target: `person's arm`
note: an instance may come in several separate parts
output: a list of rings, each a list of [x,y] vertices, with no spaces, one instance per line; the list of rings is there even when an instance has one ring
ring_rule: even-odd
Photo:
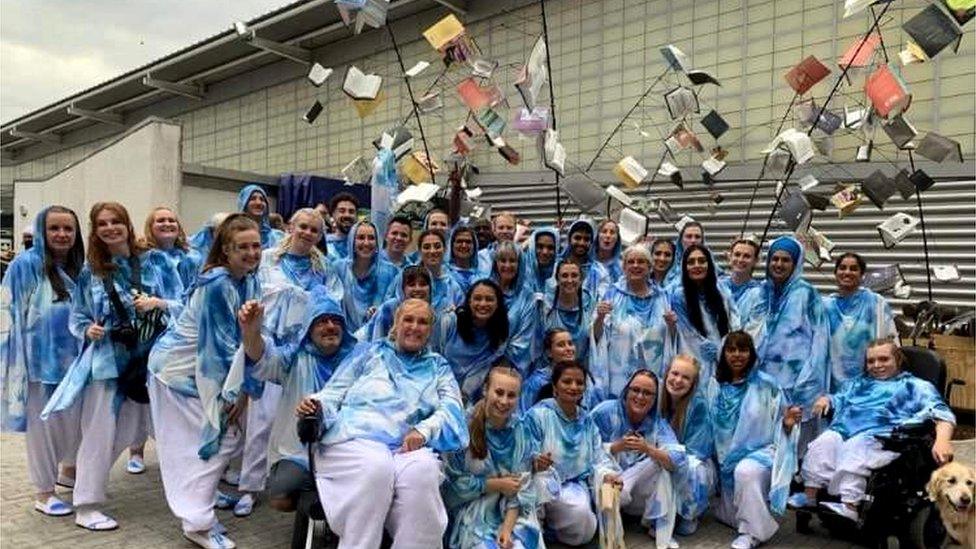
[[[90,289],[93,284],[102,282],[96,278],[86,266],[82,271],[76,283],[75,289],[72,293],[72,304],[69,322],[69,331],[77,338],[82,340],[95,341],[105,336],[104,320],[96,317],[96,309]]]
[[[468,443],[468,434],[460,391],[456,380],[448,362],[441,355],[433,354],[431,359],[436,361],[438,403],[433,413],[428,417],[417,424],[414,429],[424,437],[427,446],[438,452],[454,451],[465,448]]]
[[[486,493],[488,481],[485,475],[473,473],[467,466],[467,458],[465,450],[448,453],[443,460],[446,479],[443,485],[445,503],[449,509],[454,509],[465,503],[476,500]]]
[[[499,530],[497,538],[498,545],[502,549],[508,549],[513,547],[512,534],[519,515],[519,509],[516,507],[506,509],[504,518]]]
[[[947,421],[936,421],[936,437],[932,449],[932,455],[938,464],[943,464],[953,460],[954,456],[954,449],[951,441],[955,425]]]
[[[605,319],[607,315],[611,313],[612,307],[607,295],[606,295],[602,301],[598,302],[592,326],[592,332],[595,342],[599,343],[603,335]]]

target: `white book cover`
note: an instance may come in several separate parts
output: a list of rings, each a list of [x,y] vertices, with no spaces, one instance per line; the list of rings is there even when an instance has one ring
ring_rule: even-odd
[[[355,66],[350,66],[347,70],[343,85],[343,91],[353,99],[358,100],[374,100],[379,92],[382,82],[382,77],[378,75],[372,74],[367,75]]]

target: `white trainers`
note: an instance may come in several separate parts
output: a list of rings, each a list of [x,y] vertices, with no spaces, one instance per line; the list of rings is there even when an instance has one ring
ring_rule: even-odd
[[[184,537],[199,546],[205,549],[233,549],[237,546],[233,541],[223,534],[213,529],[207,532],[184,532]]]
[[[252,513],[256,503],[256,501],[252,495],[247,493],[240,498],[234,506],[233,514],[238,517],[247,517]]]
[[[228,468],[224,473],[222,477],[223,481],[233,486],[238,486],[240,482],[240,470],[237,470]]]
[[[138,455],[132,455],[128,461],[127,460],[126,471],[131,474],[140,474],[145,472],[145,466],[143,457]]]
[[[49,516],[54,516],[56,517],[70,515],[73,511],[71,505],[52,495],[45,502],[35,501],[34,506],[35,510]]]
[[[741,534],[732,541],[731,546],[730,544],[731,549],[751,549],[755,548],[758,544],[756,540],[747,534]]]
[[[83,528],[93,531],[103,531],[118,529],[118,522],[101,512],[96,510],[76,510],[76,525]]]
[[[855,522],[859,520],[859,515],[857,511],[848,507],[845,503],[831,502],[821,502],[820,505],[821,506],[836,514]]]

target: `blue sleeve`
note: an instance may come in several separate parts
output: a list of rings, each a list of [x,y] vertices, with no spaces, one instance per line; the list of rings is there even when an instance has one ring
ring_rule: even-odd
[[[239,327],[237,321],[237,311],[240,300],[234,288],[227,284],[211,283],[204,287],[204,305],[201,309],[199,323],[197,347],[198,356],[207,358],[203,360],[197,360],[197,376],[222,382],[229,371],[235,354],[241,342]]]
[[[462,450],[468,446],[468,433],[460,390],[454,375],[446,359],[439,355],[435,355],[437,374],[437,393],[439,401],[432,415],[428,417],[416,425],[415,429],[425,437],[428,446],[439,452]]]
[[[86,332],[89,326],[96,324],[103,325],[104,319],[98,318],[91,293],[92,284],[99,282],[86,265],[80,274],[72,295],[72,305],[69,325],[69,329],[74,336],[84,341],[86,340]]]

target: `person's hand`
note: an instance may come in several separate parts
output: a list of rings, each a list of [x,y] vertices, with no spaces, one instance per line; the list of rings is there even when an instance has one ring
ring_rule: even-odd
[[[648,446],[647,442],[643,437],[639,436],[628,435],[623,438],[625,450],[638,452],[642,453],[646,453]]]
[[[504,524],[500,528],[496,539],[498,547],[502,549],[511,549],[514,545],[511,528]]]
[[[92,323],[86,330],[86,335],[90,341],[97,341],[103,338],[105,334],[105,330],[103,326]]]
[[[238,312],[238,322],[243,332],[253,335],[259,335],[263,319],[263,315],[264,309],[258,300],[249,300],[242,305]]]
[[[623,481],[618,474],[610,473],[612,474],[606,474],[603,478],[603,483],[610,484],[615,487],[622,489],[623,487]]]
[[[612,306],[610,302],[606,301],[600,301],[597,306],[596,310],[598,318],[603,318],[612,311]]]
[[[932,447],[932,455],[938,465],[942,465],[953,460],[954,456],[954,449],[950,441],[946,440],[942,440],[937,438]]]
[[[298,405],[296,408],[296,414],[298,417],[302,417],[315,414],[320,410],[321,406],[320,402],[316,399],[311,397],[305,397]]]
[[[415,429],[411,429],[404,438],[401,446],[397,452],[404,453],[411,452],[422,448],[426,442],[425,437],[420,432]]]
[[[364,314],[364,321],[369,320],[375,313],[378,307],[372,306],[368,308],[367,308]]]
[[[552,457],[551,452],[547,452],[542,454],[536,455],[533,459],[533,468],[534,472],[540,472],[545,470],[549,468],[553,465],[553,461]]]
[[[224,407],[227,414],[227,425],[233,425],[240,426],[243,415],[247,408],[248,402],[248,398],[246,394],[242,393],[235,402],[229,403]]]
[[[162,309],[166,307],[166,302],[160,299],[142,294],[140,294],[133,298],[133,304],[135,309],[138,313],[142,314],[157,308]]]
[[[616,440],[610,444],[610,452],[615,455],[627,449],[626,446],[627,444],[626,440],[626,436]]]
[[[812,408],[812,412],[813,416],[817,417],[821,417],[825,415],[829,411],[831,402],[828,396],[820,396],[815,402]]]
[[[786,430],[789,431],[802,420],[802,408],[798,406],[789,406],[784,414],[783,421],[783,425]]]
[[[502,476],[489,478],[486,482],[486,487],[488,491],[502,494],[508,497],[513,497],[519,492],[521,485],[521,479],[517,476],[509,475],[507,476]]]
[[[674,328],[677,323],[677,317],[676,313],[672,310],[668,310],[663,316],[665,321],[670,328]]]

